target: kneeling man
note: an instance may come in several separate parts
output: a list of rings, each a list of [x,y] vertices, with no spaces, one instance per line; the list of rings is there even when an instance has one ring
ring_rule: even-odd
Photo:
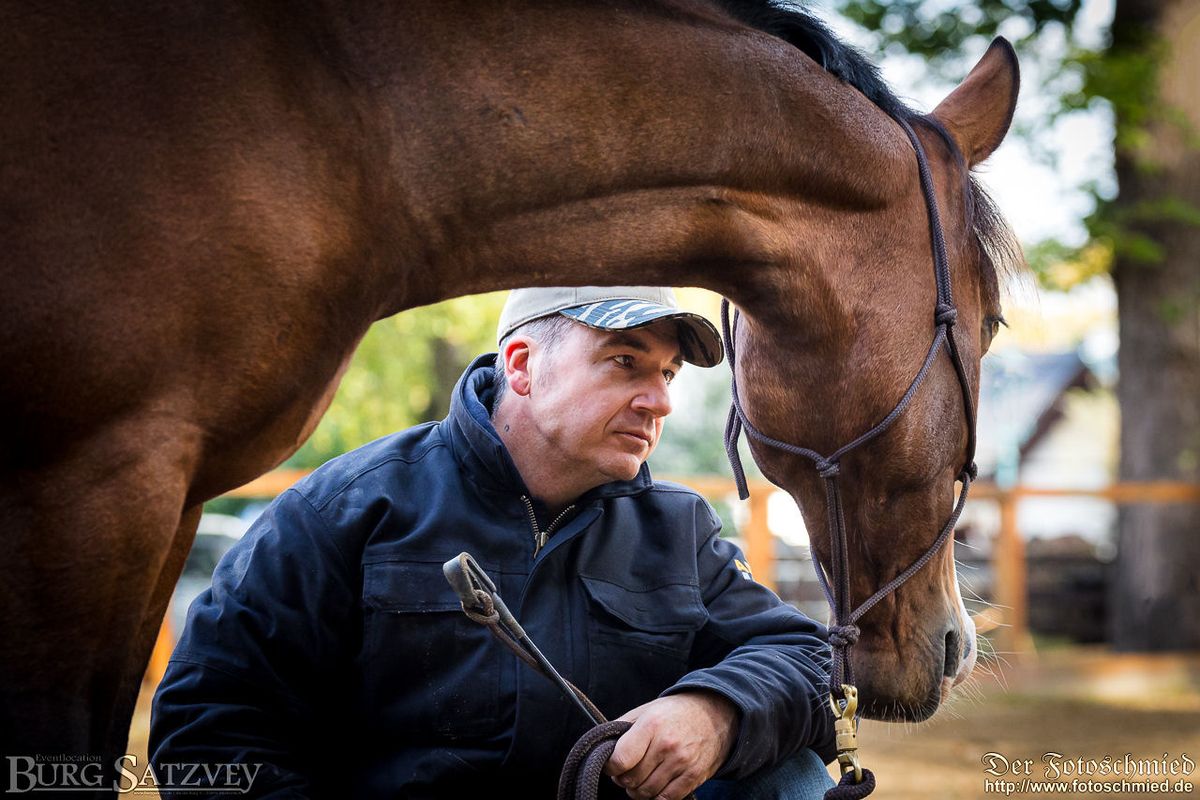
[[[632,797],[681,798],[702,784],[702,796],[819,797],[832,782],[821,764],[834,759],[832,721],[822,689],[828,681],[827,631],[753,580],[737,547],[719,537],[719,520],[703,497],[682,486],[652,480],[645,462],[656,446],[671,408],[670,384],[686,361],[706,368],[721,362],[721,340],[709,321],[678,309],[670,290],[645,287],[528,288],[511,293],[498,330],[499,352],[476,358],[455,387],[448,418],[390,435],[331,461],[279,497],[218,565],[211,589],[198,598],[155,699],[150,743],[153,763],[260,763],[252,794],[366,797],[551,796],[566,752],[589,725],[572,703],[466,617],[442,573],[442,563],[467,550],[496,581],[501,595],[552,663],[610,716],[634,723],[618,742],[605,771]]]

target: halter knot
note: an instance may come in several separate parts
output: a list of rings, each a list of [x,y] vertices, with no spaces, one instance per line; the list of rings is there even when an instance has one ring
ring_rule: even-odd
[[[815,464],[817,471],[821,478],[828,479],[838,476],[840,471],[838,463],[822,459]]]
[[[977,465],[974,461],[970,461],[963,469],[962,473],[972,481],[976,481],[978,474],[978,469]]]
[[[935,311],[935,320],[938,325],[947,325],[952,326],[956,323],[957,317],[957,311],[954,306],[945,304],[937,304]]]
[[[845,625],[835,625],[828,628],[830,644],[834,647],[843,648],[851,646],[857,642],[861,632],[859,627],[852,623]]]

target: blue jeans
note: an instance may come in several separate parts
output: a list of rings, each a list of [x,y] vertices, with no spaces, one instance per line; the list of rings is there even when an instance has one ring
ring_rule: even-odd
[[[773,768],[761,770],[748,778],[740,781],[712,780],[706,782],[696,790],[696,800],[821,800],[827,789],[835,785],[820,758],[810,749],[805,748],[795,756],[780,763]]]

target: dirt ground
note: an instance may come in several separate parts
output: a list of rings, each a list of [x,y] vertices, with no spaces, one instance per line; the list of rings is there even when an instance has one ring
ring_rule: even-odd
[[[983,664],[966,688],[931,720],[918,726],[863,722],[859,738],[863,764],[876,772],[878,787],[872,798],[906,800],[1006,797],[1004,786],[986,785],[985,780],[1045,781],[1046,755],[1062,772],[1055,781],[1065,785],[1049,790],[1019,785],[1009,789],[1009,797],[1200,797],[1200,654],[1118,655],[1100,648],[1070,648]],[[144,688],[130,739],[130,751],[144,765],[151,687]],[[1111,781],[1120,779],[1171,783],[1170,791],[1122,791],[1119,785],[1080,787],[1071,780]],[[1099,775],[1105,757],[1119,768],[1130,762],[1132,770],[1165,769],[1165,774]],[[1191,781],[1191,791],[1173,791],[1177,780]],[[1028,774],[1011,772],[1029,761]],[[1001,772],[1007,762],[1009,773],[1002,778],[986,771]],[[1178,774],[1169,774],[1173,762]]]
[[[978,670],[967,691],[950,701],[927,724],[906,726],[864,722],[859,735],[863,763],[875,772],[879,786],[873,798],[1004,798],[1004,790],[984,783],[1006,763],[991,752],[1008,760],[1010,773],[1004,780],[1044,781],[1048,764],[1059,764],[1063,774],[1055,776],[1069,791],[1012,791],[1011,797],[1067,796],[1200,797],[1200,656],[1112,654],[1101,649],[1072,649],[1039,653],[1036,657],[1016,658],[998,666],[994,661]],[[1067,773],[1066,761],[1110,759],[1123,765],[1126,754],[1137,760],[1172,761],[1186,755],[1192,760],[1190,776],[1178,774],[1170,780],[1189,779],[1194,789],[1185,793],[1079,790],[1071,786],[1072,779],[1101,781],[1130,780],[1133,776]],[[1028,774],[1011,775],[1013,762],[1033,761]],[[1163,776],[1144,775],[1139,780],[1161,781]],[[1062,754],[1043,761],[1046,753]]]

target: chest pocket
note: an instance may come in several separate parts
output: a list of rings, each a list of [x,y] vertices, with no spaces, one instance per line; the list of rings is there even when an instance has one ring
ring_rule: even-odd
[[[608,581],[581,576],[588,603],[589,665],[588,694],[610,719],[654,698],[686,673],[695,635],[707,618],[697,586],[679,583],[643,589],[628,588]]]
[[[503,649],[484,627],[465,618],[458,599],[444,577],[440,563],[386,562],[364,565],[363,587],[364,623],[363,671],[365,700],[400,737],[427,744],[430,732],[452,739],[492,734],[497,731]]]

